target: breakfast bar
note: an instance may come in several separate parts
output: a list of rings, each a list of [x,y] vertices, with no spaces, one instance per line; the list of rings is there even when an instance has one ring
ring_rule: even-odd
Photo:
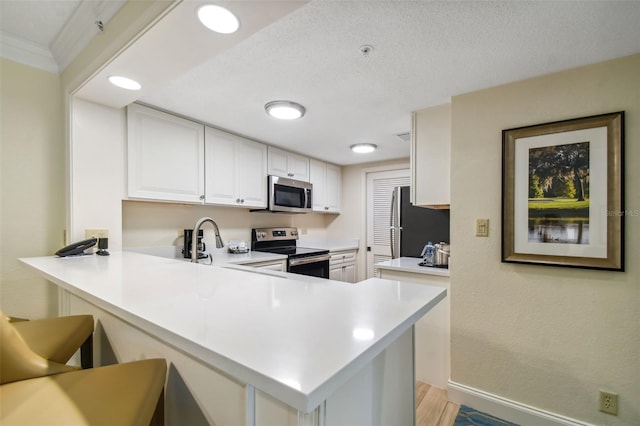
[[[328,424],[414,424],[414,324],[446,296],[446,288],[375,278],[352,284],[328,280],[299,280],[290,275],[286,277],[187,262],[130,252],[114,252],[111,256],[45,257],[20,259],[61,289],[61,314],[90,313],[96,318],[96,366],[162,356],[169,364],[165,402],[166,424]]]

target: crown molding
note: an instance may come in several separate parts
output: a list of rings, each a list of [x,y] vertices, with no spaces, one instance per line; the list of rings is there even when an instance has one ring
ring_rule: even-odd
[[[17,62],[55,74],[59,74],[59,67],[50,50],[46,47],[32,42],[0,30],[0,56]]]
[[[85,1],[81,2],[58,35],[51,44],[51,52],[59,67],[60,71],[64,71],[67,67],[90,43],[101,32],[98,28],[95,21],[102,21],[105,27],[111,19],[126,2],[119,0],[111,0]]]

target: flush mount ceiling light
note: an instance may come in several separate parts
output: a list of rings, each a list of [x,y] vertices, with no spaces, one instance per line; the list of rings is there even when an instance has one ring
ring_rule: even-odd
[[[239,21],[235,15],[225,8],[214,5],[204,5],[199,8],[197,12],[199,20],[209,29],[215,32],[225,34],[230,34],[236,32],[239,27]]]
[[[128,90],[139,90],[142,88],[141,84],[134,80],[121,76],[109,76],[108,79],[110,83],[118,87]]]
[[[300,118],[305,115],[306,110],[303,106],[295,102],[289,101],[285,101],[281,100],[279,101],[272,101],[265,104],[265,111],[271,116],[275,118],[286,120],[291,120]]]
[[[358,143],[360,144],[355,144],[350,146],[350,148],[353,152],[358,153],[369,153],[374,151],[377,149],[377,145],[369,143]]]

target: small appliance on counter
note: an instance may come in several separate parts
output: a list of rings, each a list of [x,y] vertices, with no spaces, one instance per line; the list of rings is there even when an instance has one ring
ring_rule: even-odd
[[[441,242],[434,245],[429,241],[422,251],[423,261],[418,264],[420,266],[440,268],[449,268],[450,250],[450,245],[445,242]]]
[[[230,253],[239,254],[248,253],[249,251],[249,245],[246,241],[242,240],[232,240],[228,242],[227,246]]]
[[[191,259],[192,255],[191,250],[192,247],[193,229],[184,229],[184,233],[183,238],[184,245],[182,251],[184,259]],[[198,259],[203,259],[208,257],[208,253],[205,252],[206,246],[203,241],[203,231],[202,229],[198,231],[197,242]]]

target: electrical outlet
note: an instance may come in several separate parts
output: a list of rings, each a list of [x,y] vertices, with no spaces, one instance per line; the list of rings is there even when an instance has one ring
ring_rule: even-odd
[[[108,229],[86,229],[85,232],[85,237],[86,239],[93,238],[107,238],[109,237],[109,233]]]
[[[614,415],[617,415],[618,411],[618,396],[617,394],[600,390],[599,395],[599,410],[602,412]]]
[[[488,237],[489,233],[489,219],[476,219],[476,236],[481,237]]]

